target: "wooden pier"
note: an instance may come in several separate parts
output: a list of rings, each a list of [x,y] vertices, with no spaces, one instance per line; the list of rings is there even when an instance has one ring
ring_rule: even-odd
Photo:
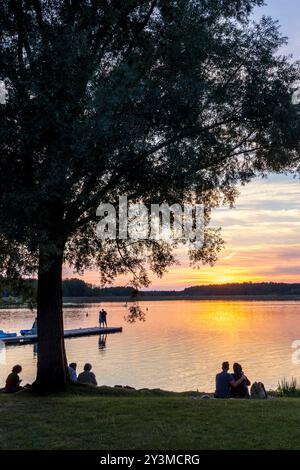
[[[109,327],[105,328],[95,327],[90,328],[84,328],[68,330],[64,330],[64,337],[67,338],[86,336],[94,335],[107,334],[122,332],[122,327]],[[4,338],[0,338],[0,342],[1,341],[8,345],[27,344],[33,343],[37,342],[37,335],[26,335],[24,336],[20,336]]]

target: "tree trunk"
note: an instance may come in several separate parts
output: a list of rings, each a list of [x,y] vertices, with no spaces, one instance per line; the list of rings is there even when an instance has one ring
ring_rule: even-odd
[[[64,390],[67,383],[67,364],[64,341],[63,311],[62,306],[62,277],[63,249],[61,253],[50,256],[44,255],[41,251],[39,257],[38,287],[37,300],[37,318],[38,340],[38,355],[37,378],[35,384],[36,389],[42,393],[49,393]]]

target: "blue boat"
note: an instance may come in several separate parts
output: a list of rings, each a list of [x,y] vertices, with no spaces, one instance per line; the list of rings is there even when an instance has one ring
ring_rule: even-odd
[[[26,329],[20,330],[20,334],[23,336],[33,335],[37,335],[37,323],[36,318],[33,324],[31,329]]]
[[[0,330],[0,341],[3,338],[10,338],[17,337],[17,333],[9,333],[5,332],[2,330]]]
[[[23,336],[33,335],[37,335],[37,330],[35,329],[22,329],[24,330],[20,330],[20,334]]]

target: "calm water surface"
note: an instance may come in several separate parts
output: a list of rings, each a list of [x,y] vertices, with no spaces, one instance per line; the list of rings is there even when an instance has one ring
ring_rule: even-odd
[[[99,309],[103,307],[108,311],[108,324],[112,326],[123,326],[123,333],[107,335],[107,339],[96,336],[66,339],[66,347],[69,362],[77,362],[80,371],[85,362],[91,362],[100,384],[111,385],[120,384],[133,386],[137,388],[149,387],[180,391],[187,390],[213,391],[215,374],[221,362],[227,359],[231,364],[235,361],[241,362],[250,380],[262,380],[268,388],[276,388],[279,379],[296,377],[300,383],[300,365],[292,364],[292,342],[300,338],[300,303],[295,301],[148,301],[140,304],[146,312],[146,321],[128,325],[124,319],[127,309],[123,303],[86,304],[83,308],[65,309],[65,329],[93,326],[97,325]],[[23,367],[22,377],[24,382],[31,382],[35,376],[37,358],[34,344],[23,346],[8,346],[0,351],[0,386],[2,386],[9,371],[15,363],[21,363]],[[8,331],[18,331],[22,328],[30,328],[35,314],[29,310],[0,310],[0,329]]]

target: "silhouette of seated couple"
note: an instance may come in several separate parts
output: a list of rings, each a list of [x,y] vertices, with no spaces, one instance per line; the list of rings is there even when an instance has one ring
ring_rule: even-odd
[[[69,378],[70,382],[74,384],[75,383],[83,385],[88,385],[97,386],[97,382],[95,374],[90,370],[92,370],[92,366],[89,362],[84,365],[83,373],[82,371],[77,378],[77,364],[75,363],[70,363],[68,368]]]
[[[216,390],[214,396],[216,398],[250,398],[248,387],[252,384],[245,375],[242,369],[242,366],[238,363],[233,363],[233,373],[229,373],[229,364],[227,361],[222,363],[222,371],[216,375]]]

